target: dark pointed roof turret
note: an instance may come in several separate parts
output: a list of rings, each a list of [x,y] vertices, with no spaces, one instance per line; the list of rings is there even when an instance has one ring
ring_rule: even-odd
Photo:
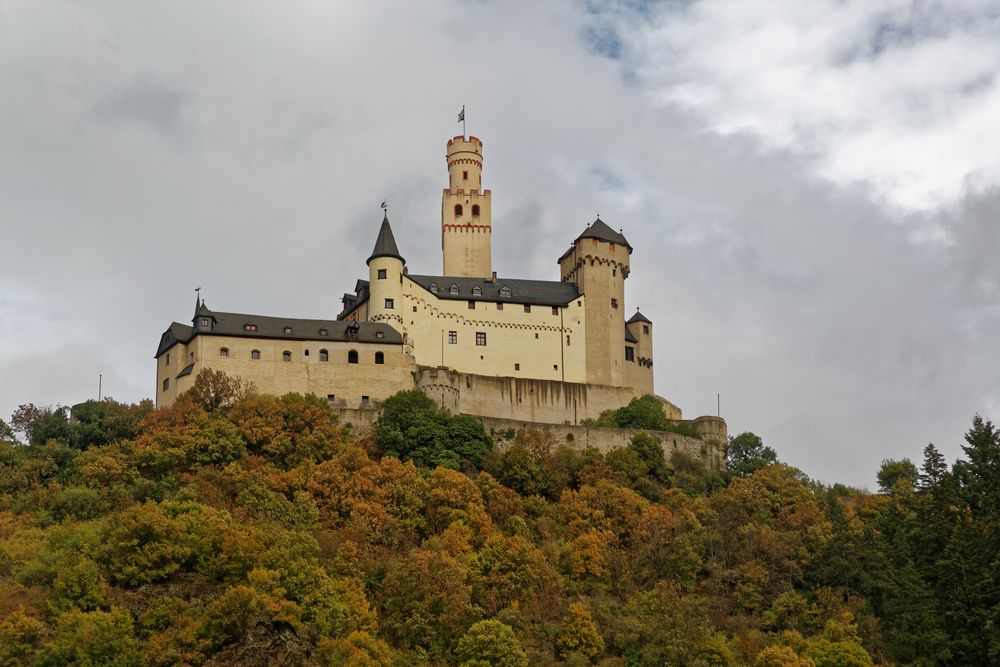
[[[576,240],[591,238],[622,245],[628,248],[630,254],[633,248],[628,242],[622,233],[615,231],[598,217]]]
[[[389,223],[386,210],[372,253],[365,263],[368,264],[374,259],[380,257],[395,257],[405,264],[405,259],[400,255]]]
[[[626,322],[630,324],[637,322],[642,322],[652,324],[652,322],[641,313],[637,307],[636,313]]]

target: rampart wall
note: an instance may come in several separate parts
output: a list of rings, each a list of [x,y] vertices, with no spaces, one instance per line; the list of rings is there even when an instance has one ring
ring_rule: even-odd
[[[724,469],[725,422],[717,417],[704,417],[682,422],[691,426],[703,434],[701,439],[673,433],[632,429],[605,428],[565,424],[555,424],[503,418],[470,415],[482,424],[484,428],[493,438],[497,446],[502,448],[509,444],[512,435],[519,429],[531,429],[552,435],[556,443],[565,444],[576,449],[595,448],[604,453],[619,447],[626,447],[633,436],[639,433],[648,433],[659,439],[668,459],[675,452],[681,452],[700,459],[714,470]],[[367,409],[334,408],[342,424],[350,426],[355,434],[361,436],[370,434],[380,414],[379,406],[375,405]]]

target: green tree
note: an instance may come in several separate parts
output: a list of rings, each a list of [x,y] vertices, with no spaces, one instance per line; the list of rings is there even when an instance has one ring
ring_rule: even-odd
[[[758,470],[778,462],[777,455],[774,449],[765,445],[760,437],[751,432],[744,432],[738,435],[730,437],[726,450],[726,455],[729,472],[738,477],[748,477],[752,475]]]
[[[948,467],[943,455],[937,449],[931,442],[924,449],[924,458],[918,478],[918,487],[922,490],[928,490],[940,483],[945,474],[948,472]]]
[[[578,654],[590,661],[594,661],[603,654],[605,646],[604,641],[597,629],[589,610],[579,602],[574,602],[569,605],[568,611],[562,622],[556,644],[558,652],[561,657],[566,658],[574,654]]]
[[[512,628],[502,622],[492,619],[478,622],[472,625],[458,642],[455,653],[461,667],[527,667],[528,659]]]
[[[115,607],[108,611],[94,611],[90,612],[70,611],[60,616],[53,639],[42,648],[36,663],[45,667],[59,667],[70,664],[99,666],[104,665],[118,667],[127,667],[139,664],[139,644],[134,634],[132,617],[125,608]]]
[[[907,484],[907,488],[912,489],[917,485],[918,473],[916,466],[908,459],[905,458],[900,460],[884,459],[877,475],[877,480],[881,492],[888,494],[892,493],[895,486],[902,481]]]

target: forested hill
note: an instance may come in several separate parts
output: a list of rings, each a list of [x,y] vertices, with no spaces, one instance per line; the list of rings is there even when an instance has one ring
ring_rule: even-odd
[[[639,437],[629,447],[607,453],[579,451],[525,431],[500,453],[475,421],[442,413],[421,393],[403,393],[390,400],[374,437],[358,440],[338,424],[323,400],[312,397],[230,396],[198,391],[164,410],[109,401],[81,404],[70,421],[64,410],[22,407],[0,438],[0,664],[11,665],[488,665],[722,666],[989,665],[1000,661],[1000,435],[978,417],[965,437],[965,457],[950,467],[930,445],[919,468],[906,461],[887,462],[880,471],[881,495],[810,483],[800,472],[777,463],[757,437],[745,433],[731,444],[735,473],[718,477],[686,457],[666,461],[656,439]]]

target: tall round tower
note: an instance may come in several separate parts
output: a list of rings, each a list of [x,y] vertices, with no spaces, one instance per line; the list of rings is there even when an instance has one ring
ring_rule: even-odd
[[[442,235],[443,271],[445,276],[490,277],[492,273],[491,242],[491,190],[482,190],[483,143],[475,136],[458,136],[448,141],[446,154],[450,186],[442,191]]]
[[[386,213],[382,222],[378,236],[372,253],[367,260],[369,271],[369,295],[368,317],[369,321],[386,322],[399,329],[401,333],[405,333],[404,320],[402,316],[403,298],[402,279],[405,261],[398,251]]]

